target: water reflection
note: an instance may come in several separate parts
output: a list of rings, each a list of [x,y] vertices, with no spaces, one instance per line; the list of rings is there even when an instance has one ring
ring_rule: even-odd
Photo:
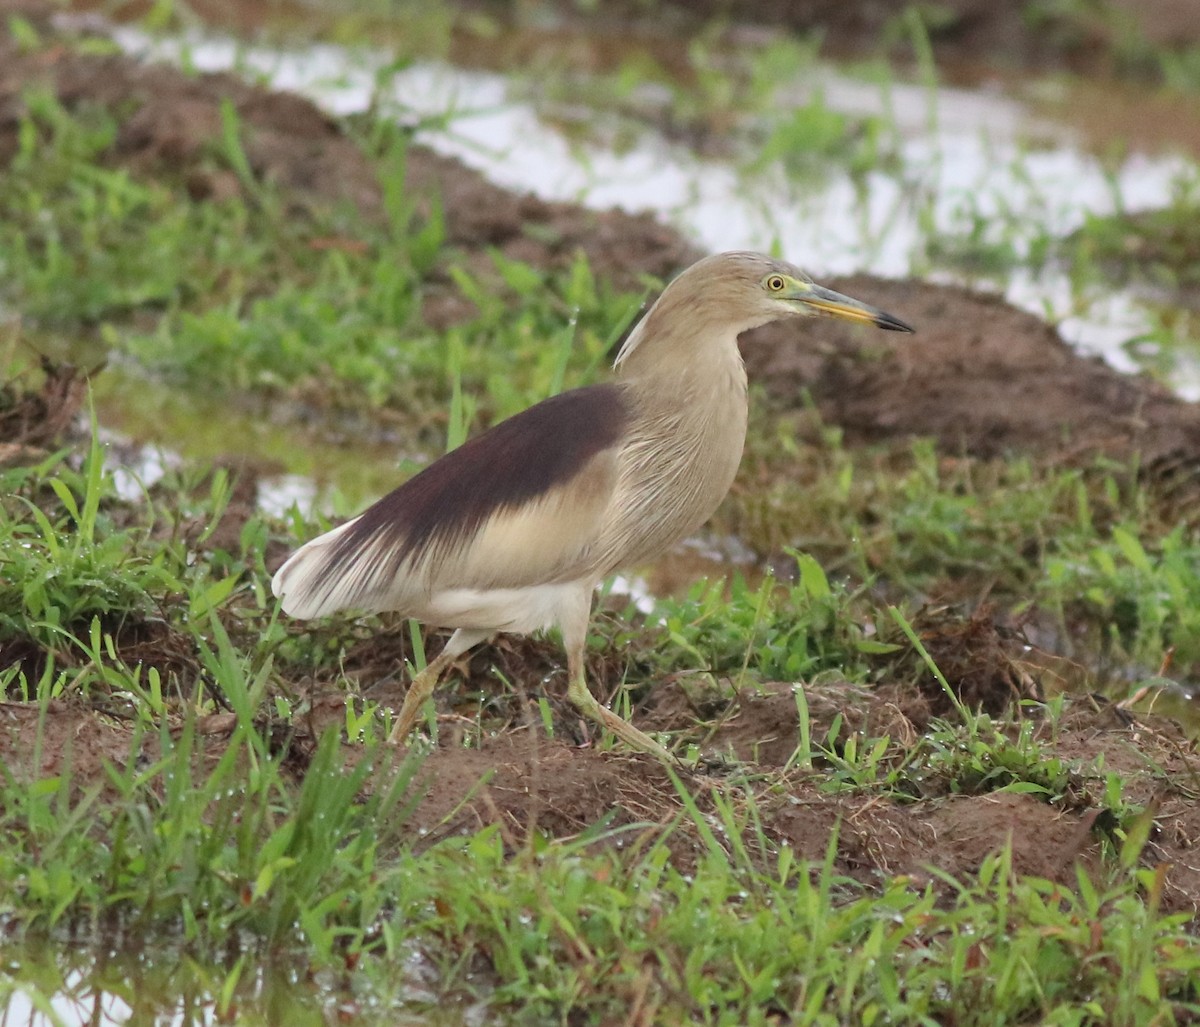
[[[256,475],[258,507],[270,514],[285,515],[295,503],[307,516],[316,509],[327,515],[345,515],[392,489],[403,477],[401,466],[407,459],[419,464],[427,462],[430,454],[403,451],[398,439],[377,431],[354,434],[352,424],[340,433],[353,439],[355,459],[347,461],[344,441],[326,425],[313,425],[311,430],[259,408],[241,408],[227,396],[207,396],[197,390],[182,390],[128,373],[119,367],[109,367],[93,383],[93,396],[118,494],[135,501],[169,471],[184,466],[180,448],[189,461],[247,468]],[[138,397],[136,404],[128,401],[130,394]],[[130,439],[153,441],[131,443]]]
[[[326,1024],[328,1010],[336,1014],[353,1000],[335,988],[323,988],[284,968],[224,968],[201,965],[178,953],[173,959],[157,959],[135,954],[102,951],[94,954],[49,949],[33,945],[8,953],[3,963],[5,983],[9,991],[3,1022],[8,1027],[53,1027],[86,1024],[102,1027],[121,1024],[190,1025],[237,1022],[252,1023]]]
[[[363,960],[355,971],[314,970],[300,963],[261,960],[243,955],[224,965],[200,962],[171,946],[155,952],[89,951],[33,943],[0,951],[0,1022],[6,1027],[112,1027],[131,1024],[179,1027],[225,1023],[277,1025],[384,1024],[400,1027],[479,1027],[488,1022],[488,1002],[476,999],[445,1003],[430,988],[437,972],[416,954],[399,968],[375,967]],[[405,1005],[423,1010],[408,1013]]]

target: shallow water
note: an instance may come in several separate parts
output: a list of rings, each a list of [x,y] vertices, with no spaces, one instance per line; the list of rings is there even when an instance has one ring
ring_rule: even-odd
[[[32,941],[28,945],[0,947],[0,1022],[7,1027],[115,1027],[126,1024],[162,1025],[255,1024],[306,1027],[333,1023],[398,1027],[480,1027],[489,1022],[487,1001],[478,999],[439,1004],[436,970],[417,955],[396,969],[381,986],[361,971],[316,971],[256,957],[232,960],[228,965],[195,960],[172,947],[156,952],[81,950]],[[436,1011],[416,1013],[405,1012],[405,1006]]]
[[[394,487],[402,479],[401,464],[409,457],[424,462],[428,454],[408,454],[399,446],[374,432],[353,438],[354,459],[347,459],[347,446],[322,431],[308,431],[273,417],[267,408],[232,408],[226,397],[215,398],[154,383],[111,367],[93,383],[94,399],[118,490],[126,498],[135,499],[181,462],[180,453],[201,464],[216,462],[235,467],[243,464],[256,473],[258,507],[268,513],[282,516],[295,505],[305,512],[317,508],[329,515],[347,516]]]

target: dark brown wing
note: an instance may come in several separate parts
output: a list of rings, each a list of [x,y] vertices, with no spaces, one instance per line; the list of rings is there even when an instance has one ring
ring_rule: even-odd
[[[577,561],[596,536],[616,482],[616,455],[630,419],[629,399],[620,385],[602,384],[565,392],[522,411],[438,460],[351,521],[302,547],[277,573],[272,586],[290,615],[313,618],[340,608],[405,609],[422,594],[449,588],[512,588],[554,579]]]

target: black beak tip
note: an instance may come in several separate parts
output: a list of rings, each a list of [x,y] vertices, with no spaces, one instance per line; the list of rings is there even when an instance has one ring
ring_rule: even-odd
[[[876,320],[875,324],[881,329],[885,330],[912,333],[916,330],[905,322],[891,315],[885,314]]]

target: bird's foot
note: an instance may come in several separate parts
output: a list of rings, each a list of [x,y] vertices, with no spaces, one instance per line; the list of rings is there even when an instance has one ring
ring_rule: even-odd
[[[443,668],[439,657],[413,678],[392,729],[387,738],[387,743],[394,746],[404,742],[416,726],[426,700],[432,695]]]
[[[585,716],[609,730],[630,748],[653,756],[669,766],[678,766],[678,759],[665,747],[599,702],[592,694],[585,681],[581,679],[574,679],[568,687],[568,697],[574,706]]]

